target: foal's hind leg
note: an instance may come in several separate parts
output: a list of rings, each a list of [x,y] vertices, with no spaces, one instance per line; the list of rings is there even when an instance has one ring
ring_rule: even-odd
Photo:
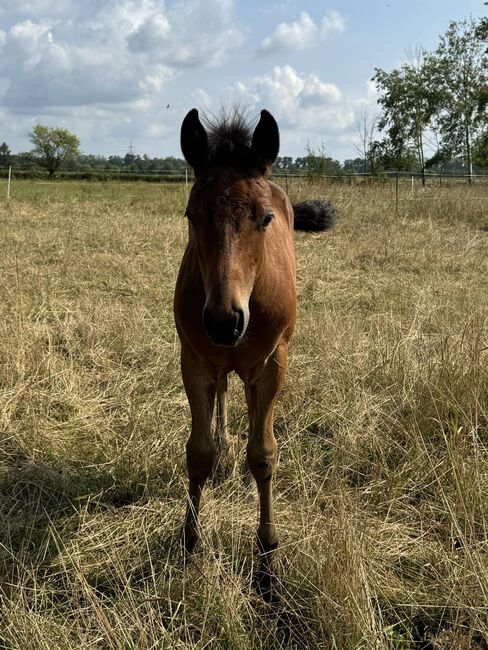
[[[227,406],[227,392],[228,384],[226,374],[220,380],[217,387],[216,432],[216,443],[217,447],[214,471],[214,481],[217,483],[229,477],[233,472],[235,460],[228,429]]]
[[[212,438],[211,427],[216,391],[216,384],[207,368],[206,369],[186,346],[182,346],[181,359],[182,376],[191,411],[192,421],[191,433],[186,445],[187,464],[189,479],[189,495],[183,531],[183,538],[186,552],[191,553],[198,539],[198,519],[201,496],[205,483],[212,470],[215,459],[215,446]]]
[[[248,382],[246,393],[250,414],[250,434],[247,447],[247,455],[249,467],[256,481],[259,495],[259,508],[260,512],[257,538],[261,559],[259,587],[264,597],[268,600],[272,598],[272,585],[274,572],[273,561],[278,542],[274,518],[272,499],[272,483],[276,462],[276,452],[277,446],[273,431],[273,413],[275,401],[284,381],[286,372],[288,343],[282,341],[259,375]]]

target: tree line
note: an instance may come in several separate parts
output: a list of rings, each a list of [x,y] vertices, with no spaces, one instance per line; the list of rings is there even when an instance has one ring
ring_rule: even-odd
[[[184,176],[187,166],[186,162],[182,159],[171,156],[160,158],[152,158],[145,154],[141,156],[130,152],[122,156],[87,155],[80,153],[79,146],[80,142],[77,136],[64,129],[39,125],[35,126],[28,135],[34,147],[32,151],[13,155],[5,142],[0,145],[0,168],[6,169],[9,165],[29,176],[35,176],[38,171],[44,169],[52,179],[61,171],[71,175],[82,175],[86,173],[87,177],[100,177],[104,175],[119,175],[149,178],[152,173],[157,180],[158,172],[174,174],[176,178]],[[278,157],[274,166],[275,172],[290,173],[304,173],[314,175],[338,175],[359,169],[360,162],[348,161],[344,165],[327,155],[323,144],[316,150],[307,144],[305,155],[301,157]]]
[[[339,176],[343,174],[378,173],[390,171],[420,173],[424,182],[427,172],[466,174],[471,180],[475,172],[488,169],[488,18],[451,21],[447,30],[440,38],[437,48],[431,52],[418,47],[407,52],[406,62],[388,72],[377,67],[372,79],[378,92],[378,112],[373,115],[364,112],[357,124],[357,157],[340,162],[330,157],[323,144],[316,149],[307,144],[304,156],[294,158],[286,156],[278,157],[274,167],[275,172]],[[81,154],[79,137],[65,129],[37,124],[28,135],[34,148],[29,152],[13,154],[5,141],[0,146],[0,169],[10,166],[34,176],[40,168],[46,169],[51,179],[60,171],[89,177],[118,174],[157,180],[158,172],[174,173],[175,177],[184,175],[187,166],[183,159],[173,157],[155,158],[130,152],[123,156],[100,156]]]
[[[132,175],[139,177],[142,171],[149,176],[162,170],[169,173],[174,172],[184,174],[187,167],[184,160],[171,156],[163,158],[151,158],[145,154],[141,156],[130,152],[123,156],[116,155],[108,156],[84,154],[80,152],[80,142],[77,136],[66,129],[37,124],[28,135],[34,147],[31,151],[17,154],[12,154],[6,142],[0,144],[0,168],[4,169],[11,165],[14,170],[21,171],[25,176],[34,177],[41,171],[47,172],[52,179],[59,173],[90,178],[95,177],[104,178],[119,174]]]
[[[407,60],[397,68],[387,71],[377,68],[372,79],[378,92],[379,113],[369,118],[365,115],[359,129],[365,168],[374,172],[378,167],[420,171],[424,179],[427,170],[442,171],[457,161],[471,180],[475,169],[488,167],[488,18],[476,19],[470,18],[459,21],[451,21],[447,30],[440,38],[436,49],[432,52],[419,47],[407,52]],[[383,138],[373,137],[377,130]]]

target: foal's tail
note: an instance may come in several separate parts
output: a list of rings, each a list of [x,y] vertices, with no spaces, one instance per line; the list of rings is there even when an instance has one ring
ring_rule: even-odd
[[[335,208],[328,201],[313,200],[310,200],[293,205],[294,215],[294,229],[306,231],[322,231],[331,228],[335,222],[336,214]]]

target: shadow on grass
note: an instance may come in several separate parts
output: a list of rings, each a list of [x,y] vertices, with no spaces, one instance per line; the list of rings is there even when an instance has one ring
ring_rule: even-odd
[[[16,578],[22,582],[21,572],[43,576],[48,574],[55,558],[60,552],[60,544],[64,547],[77,532],[82,516],[107,513],[112,515],[135,504],[142,506],[149,500],[148,479],[142,472],[130,473],[125,469],[119,470],[110,467],[86,469],[60,465],[24,458],[18,452],[9,454],[0,471],[0,525],[2,532],[0,551],[0,594],[3,585],[10,585],[14,590]],[[174,534],[172,530],[168,536],[163,536],[160,543],[162,547],[174,547]]]

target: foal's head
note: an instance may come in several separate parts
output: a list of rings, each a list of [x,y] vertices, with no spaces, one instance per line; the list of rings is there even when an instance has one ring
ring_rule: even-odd
[[[210,125],[208,133],[198,118],[198,110],[192,109],[185,118],[181,130],[181,147],[186,160],[194,169],[196,180],[190,195],[186,213],[190,226],[190,238],[195,244],[206,296],[202,317],[204,330],[216,345],[236,346],[244,336],[249,320],[249,300],[264,261],[264,242],[272,228],[273,213],[271,191],[267,178],[271,166],[277,156],[279,148],[279,131],[275,119],[264,109],[254,132],[238,113],[229,118],[223,117],[218,123]]]

